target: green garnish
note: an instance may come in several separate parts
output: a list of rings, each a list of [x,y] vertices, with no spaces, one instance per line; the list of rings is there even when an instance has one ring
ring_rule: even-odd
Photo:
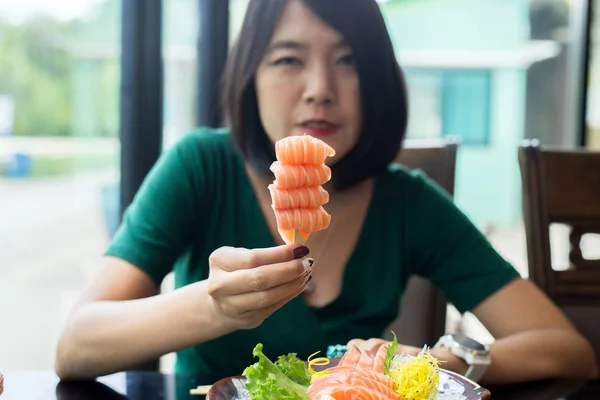
[[[310,383],[310,375],[304,362],[297,358],[295,353],[291,353],[286,356],[280,356],[275,364],[262,353],[263,346],[260,342],[253,350],[253,355],[259,358],[259,361],[243,370],[243,374],[247,379],[245,383],[252,400],[274,400],[278,399],[287,400],[308,400],[307,389]]]
[[[391,363],[392,360],[396,353],[398,346],[398,341],[396,336],[394,332],[392,331],[393,336],[393,340],[391,344],[387,345],[386,350],[386,356],[384,362],[384,374],[387,375],[389,374],[389,370]]]
[[[279,356],[275,364],[285,375],[293,381],[301,385],[308,387],[311,382],[311,376],[308,370],[305,362],[299,359],[295,353],[290,353],[286,356],[283,355]]]

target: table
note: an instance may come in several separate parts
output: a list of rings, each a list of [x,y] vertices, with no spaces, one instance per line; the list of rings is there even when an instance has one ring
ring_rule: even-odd
[[[51,371],[17,371],[5,373],[5,392],[0,396],[0,400],[140,400],[202,400],[206,397],[190,395],[190,389],[210,383],[203,380],[199,376],[178,374],[163,374],[155,372],[141,372],[135,371],[119,373],[99,378],[92,381],[62,381]],[[600,399],[600,379],[585,382],[581,381],[555,380],[503,387],[488,387],[492,393],[492,399],[504,399],[553,400],[562,399],[577,400]]]

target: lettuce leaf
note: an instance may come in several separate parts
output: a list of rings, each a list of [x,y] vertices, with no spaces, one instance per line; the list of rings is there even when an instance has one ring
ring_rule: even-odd
[[[278,399],[287,400],[309,400],[307,393],[307,389],[310,383],[310,378],[309,373],[302,361],[297,358],[295,354],[291,353],[286,356],[280,356],[277,361],[277,365],[267,358],[262,351],[263,345],[260,343],[255,346],[252,354],[260,360],[245,369],[242,375],[247,378],[245,384],[249,392],[251,399],[272,400]],[[299,367],[301,362],[303,369]]]
[[[392,360],[396,353],[398,346],[398,341],[396,336],[394,332],[392,332],[393,336],[393,340],[391,344],[387,345],[386,350],[386,356],[384,362],[384,375],[388,375],[390,369],[390,365]]]
[[[299,359],[295,353],[290,353],[286,356],[282,355],[278,357],[278,359],[275,364],[285,375],[293,381],[301,385],[308,387],[311,382],[311,376],[309,372],[305,362]]]

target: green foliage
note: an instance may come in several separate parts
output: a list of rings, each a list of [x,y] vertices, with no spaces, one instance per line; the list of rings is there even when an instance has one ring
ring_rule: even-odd
[[[58,22],[38,18],[19,25],[14,25],[0,21],[0,52],[2,59],[0,66],[0,94],[8,94],[14,98],[16,107],[14,131],[14,135],[51,136],[65,136],[70,134],[71,116],[69,93],[69,77],[72,61],[67,51],[58,45],[63,37],[63,28]]]

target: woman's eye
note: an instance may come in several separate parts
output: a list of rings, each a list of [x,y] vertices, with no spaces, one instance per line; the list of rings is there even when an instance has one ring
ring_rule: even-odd
[[[354,65],[354,58],[352,54],[348,54],[348,55],[341,57],[338,62],[345,65]]]
[[[296,58],[292,57],[283,57],[278,59],[273,62],[273,65],[291,65],[300,64],[300,60]]]

